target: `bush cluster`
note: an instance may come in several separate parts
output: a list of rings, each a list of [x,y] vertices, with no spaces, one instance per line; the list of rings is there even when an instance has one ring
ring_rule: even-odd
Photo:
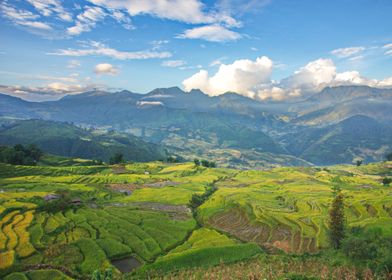
[[[35,145],[31,145],[25,146],[18,144],[12,147],[4,146],[0,146],[0,162],[2,162],[14,165],[36,165],[44,153]]]

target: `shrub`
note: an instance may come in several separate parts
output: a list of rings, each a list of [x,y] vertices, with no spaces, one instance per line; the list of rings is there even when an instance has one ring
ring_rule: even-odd
[[[342,242],[342,251],[349,261],[356,265],[360,265],[365,266],[377,271],[392,271],[392,237],[384,234],[381,229],[375,228],[367,230],[355,228],[351,232]]]
[[[18,144],[13,147],[0,146],[0,162],[4,162],[9,164],[18,165],[35,165],[39,161],[43,154],[41,150],[35,145],[30,145],[26,147],[20,144]]]
[[[387,186],[391,184],[392,182],[392,178],[386,177],[384,177],[382,181],[383,185]]]
[[[121,153],[116,153],[110,158],[109,163],[112,164],[116,164],[123,163],[124,161],[123,154]]]

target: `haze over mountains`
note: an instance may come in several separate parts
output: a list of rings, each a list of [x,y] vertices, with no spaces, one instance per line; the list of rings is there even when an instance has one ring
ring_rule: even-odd
[[[156,89],[144,95],[127,91],[111,92],[95,91],[66,96],[57,101],[43,102],[28,102],[18,98],[0,94],[0,114],[2,118],[2,127],[0,133],[0,144],[9,144],[13,141],[6,137],[9,133],[11,125],[15,125],[18,119],[38,119],[46,121],[68,122],[80,127],[104,130],[113,130],[134,135],[133,141],[151,142],[163,149],[189,159],[196,157],[214,158],[220,165],[227,166],[260,168],[273,165],[293,165],[350,163],[359,158],[368,161],[382,160],[386,152],[392,151],[392,90],[372,88],[365,86],[342,86],[338,87],[328,87],[306,99],[291,101],[259,101],[232,93],[211,97],[196,89],[186,93],[177,87]],[[34,124],[53,126],[53,123],[40,121],[29,125],[29,130],[34,129]],[[16,142],[28,138],[29,132],[24,136],[20,129]],[[34,139],[36,143],[41,143],[39,139]]]

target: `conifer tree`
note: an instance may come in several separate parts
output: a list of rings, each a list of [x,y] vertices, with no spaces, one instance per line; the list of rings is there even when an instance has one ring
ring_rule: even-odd
[[[342,241],[344,237],[345,226],[344,203],[344,196],[341,191],[340,187],[336,186],[333,189],[333,199],[331,207],[329,211],[329,234],[331,245],[334,249],[339,249]]]

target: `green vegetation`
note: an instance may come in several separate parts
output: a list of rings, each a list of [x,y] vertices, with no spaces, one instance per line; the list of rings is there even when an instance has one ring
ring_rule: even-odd
[[[19,144],[28,145],[33,144],[40,148],[44,152],[56,155],[70,157],[76,157],[88,159],[102,160],[109,162],[110,157],[117,153],[123,154],[123,160],[143,161],[162,160],[168,156],[167,151],[161,146],[146,142],[139,138],[132,135],[112,131],[84,129],[68,123],[39,120],[16,120],[2,124],[2,120],[0,118],[0,145],[12,145]]]
[[[198,159],[194,159],[194,162],[196,166],[201,166],[199,165],[206,167],[214,168],[216,167],[216,163],[212,161],[209,161],[204,159],[200,160]]]
[[[124,162],[123,156],[124,157],[122,153],[116,153],[110,158],[109,163],[112,164],[119,164]]]
[[[13,147],[0,146],[0,162],[16,165],[36,165],[42,156],[43,154],[41,150],[35,145],[30,145],[26,147],[20,144],[18,144]]]
[[[325,167],[285,167],[264,171],[209,168],[191,162],[185,163],[168,163],[158,162],[106,165],[84,165],[85,161],[58,159],[58,164],[31,166],[0,164],[0,277],[7,279],[78,279],[96,277],[104,277],[105,270],[110,270],[114,280],[122,276],[138,279],[160,277],[186,278],[192,271],[201,278],[206,273],[229,273],[265,277],[268,267],[275,270],[273,275],[290,279],[313,279],[297,277],[321,277],[320,266],[326,275],[343,271],[362,273],[368,268],[382,279],[386,268],[391,269],[391,255],[392,189],[383,185],[383,179],[392,177],[391,161],[358,166],[340,165]],[[336,242],[330,247],[330,232],[337,236]],[[299,270],[301,266],[309,266],[306,274]],[[335,186],[339,187],[331,197],[331,188]],[[134,266],[129,270],[130,259],[134,260]],[[117,264],[122,259],[127,267]],[[55,162],[55,158],[51,158],[46,162]],[[344,220],[344,237],[341,225]]]
[[[329,211],[329,236],[332,248],[338,249],[341,247],[341,243],[344,237],[345,227],[344,204],[344,197],[339,186],[335,186],[333,190],[333,199],[331,207]]]
[[[382,180],[383,185],[388,186],[392,183],[392,178],[386,177],[385,176]]]
[[[342,251],[351,264],[358,266],[367,267],[371,268],[374,271],[385,271],[383,270],[392,271],[392,236],[390,232],[386,233],[377,228],[369,229],[358,228],[356,227],[351,229],[349,234],[342,244]]]

